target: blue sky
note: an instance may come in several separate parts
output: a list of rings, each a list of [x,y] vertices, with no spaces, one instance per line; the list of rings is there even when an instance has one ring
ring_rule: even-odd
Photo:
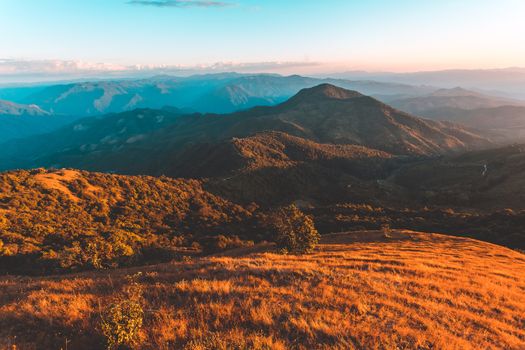
[[[452,68],[477,68],[525,66],[525,0],[366,0],[263,0],[179,1],[137,1],[133,4],[125,0],[0,0],[0,59],[7,59],[11,62],[24,61],[28,70],[32,60],[80,61],[87,67],[94,63],[103,63],[109,67],[133,65],[209,65],[219,62],[235,64],[252,64],[256,68],[259,62],[288,62],[289,70],[345,70],[352,69],[406,71]]]

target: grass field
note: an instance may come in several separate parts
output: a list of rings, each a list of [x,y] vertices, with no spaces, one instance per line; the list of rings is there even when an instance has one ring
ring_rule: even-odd
[[[150,349],[525,349],[525,255],[502,247],[470,239],[405,231],[384,232],[370,231],[327,235],[313,254],[301,256],[274,254],[270,245],[228,252],[222,255],[146,267],[37,278],[9,276],[0,278],[0,349],[104,349],[104,339],[99,328],[100,313],[126,283],[125,276],[143,272],[139,279],[144,291],[145,318],[141,333],[141,348]]]

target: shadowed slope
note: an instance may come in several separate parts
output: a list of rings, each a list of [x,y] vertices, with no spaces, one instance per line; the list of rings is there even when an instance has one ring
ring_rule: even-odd
[[[198,144],[185,150],[178,158],[164,167],[159,169],[164,173],[174,176],[189,177],[211,177],[232,176],[233,174],[244,173],[264,168],[288,168],[301,163],[312,162],[347,161],[370,161],[391,159],[393,156],[388,153],[356,145],[344,145],[322,144],[281,132],[266,132],[243,138],[234,138],[217,143]]]
[[[433,204],[450,203],[463,206],[491,209],[496,208],[505,208],[524,209],[525,191],[525,145],[513,145],[505,147],[487,150],[470,152],[455,156],[441,158],[419,163],[402,168],[392,177],[393,182],[410,190],[415,198],[428,201]]]

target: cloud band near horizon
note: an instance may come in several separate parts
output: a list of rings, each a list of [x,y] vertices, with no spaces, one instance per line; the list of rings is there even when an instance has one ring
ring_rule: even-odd
[[[189,0],[131,0],[126,3],[133,5],[137,5],[157,7],[162,7],[185,8],[197,7],[206,8],[212,8],[229,7],[234,5],[233,3],[218,1]]]

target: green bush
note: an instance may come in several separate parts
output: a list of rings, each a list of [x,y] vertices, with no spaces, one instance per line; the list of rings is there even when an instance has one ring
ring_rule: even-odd
[[[143,323],[144,313],[142,305],[142,288],[135,279],[139,276],[137,275],[128,278],[130,283],[124,290],[122,294],[112,303],[106,309],[102,314],[100,326],[103,334],[106,338],[107,344],[107,349],[111,350],[121,348],[136,348],[140,341],[140,331]]]
[[[312,251],[318,243],[320,239],[320,235],[314,225],[312,217],[306,215],[299,210],[294,204],[281,208],[269,216],[270,222],[275,235],[275,240],[278,246],[286,252],[295,253],[308,253]]]
[[[238,236],[234,235],[231,236],[227,235],[219,235],[217,236],[210,236],[200,239],[200,243],[202,247],[203,252],[209,254],[220,252],[231,249],[246,247],[250,247],[254,245],[254,241],[245,241],[241,240]]]

